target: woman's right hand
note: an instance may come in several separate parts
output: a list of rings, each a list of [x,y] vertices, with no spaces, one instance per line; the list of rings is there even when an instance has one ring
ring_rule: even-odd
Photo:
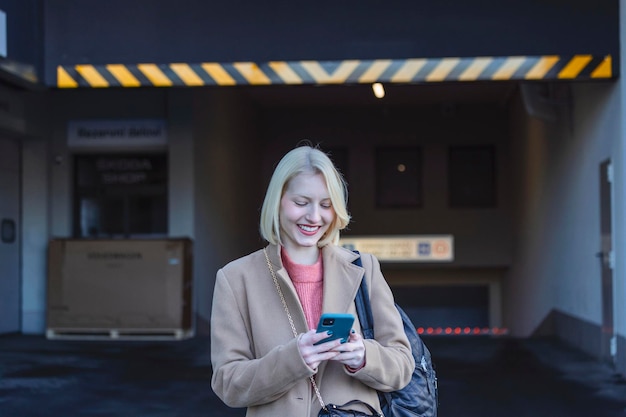
[[[314,344],[330,336],[325,332],[318,333],[314,328],[306,333],[301,334],[298,340],[298,348],[306,364],[312,369],[316,371],[320,363],[323,361],[332,359],[340,353],[331,349],[333,349],[341,344],[340,340],[336,339],[319,345]]]

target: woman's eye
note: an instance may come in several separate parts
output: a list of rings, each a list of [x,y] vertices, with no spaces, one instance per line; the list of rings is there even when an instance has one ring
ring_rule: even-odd
[[[306,202],[299,201],[295,201],[295,204],[298,206],[305,206],[306,204]]]

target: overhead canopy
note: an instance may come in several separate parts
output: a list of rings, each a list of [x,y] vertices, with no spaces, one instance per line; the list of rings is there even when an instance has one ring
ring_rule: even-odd
[[[276,61],[257,64],[253,62],[213,63],[133,64],[59,66],[57,70],[57,88],[91,87],[96,88],[119,87],[174,87],[256,85],[348,84],[357,84],[378,82],[393,83],[422,83],[456,81],[549,80],[583,80],[612,78],[614,74],[611,56],[576,55],[571,57],[551,56],[477,57],[473,58],[422,58],[399,60],[386,59],[374,60],[312,61]]]
[[[612,0],[449,0],[443,1],[421,0],[358,0],[300,2],[237,0],[229,2],[204,2],[196,0],[116,0],[86,2],[82,0],[47,0],[44,4],[44,46],[45,84],[51,87],[136,87],[331,84],[369,83],[377,81],[389,83],[424,83],[448,81],[553,80],[584,80],[613,78],[619,75],[619,2]]]

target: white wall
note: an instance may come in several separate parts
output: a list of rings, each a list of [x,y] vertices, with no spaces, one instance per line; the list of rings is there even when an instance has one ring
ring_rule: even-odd
[[[517,227],[514,262],[505,286],[506,320],[515,336],[525,337],[532,334],[552,310],[557,310],[589,323],[600,325],[602,320],[601,285],[600,263],[596,255],[600,248],[599,164],[613,156],[619,140],[619,104],[615,83],[589,84],[571,84],[571,106],[561,106],[559,120],[552,122],[525,116],[519,99],[512,115],[513,154],[517,156],[514,168],[516,181],[513,188],[517,189],[515,223]]]

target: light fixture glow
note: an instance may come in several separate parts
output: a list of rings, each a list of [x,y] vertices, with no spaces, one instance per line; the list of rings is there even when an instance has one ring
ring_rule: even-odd
[[[384,97],[385,96],[385,92],[384,88],[382,84],[377,82],[372,84],[372,89],[375,96],[380,99]]]

